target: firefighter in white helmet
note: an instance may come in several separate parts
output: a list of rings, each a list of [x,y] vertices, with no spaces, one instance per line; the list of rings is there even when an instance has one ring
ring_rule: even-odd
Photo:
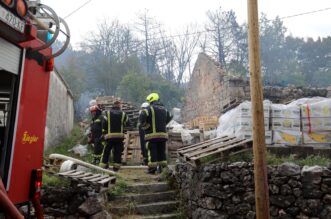
[[[143,159],[142,165],[148,165],[148,156],[145,141],[145,132],[143,128],[141,123],[138,120],[138,125],[140,140],[141,152]],[[141,114],[142,110],[147,109],[147,108],[149,105],[149,103],[148,102],[144,102],[141,106],[141,108],[139,112],[139,116]]]

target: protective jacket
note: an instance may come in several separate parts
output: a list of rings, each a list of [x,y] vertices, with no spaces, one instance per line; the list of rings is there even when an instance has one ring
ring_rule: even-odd
[[[139,120],[145,130],[145,139],[146,141],[153,140],[166,140],[168,139],[168,135],[166,131],[166,126],[170,121],[172,118],[170,114],[166,109],[163,104],[158,101],[153,101],[150,106],[143,110],[142,111],[140,115]]]
[[[107,121],[104,127],[104,131],[106,132],[105,139],[124,139],[124,127],[128,122],[128,117],[126,113],[122,111],[119,107],[112,107],[111,110],[106,112]]]
[[[92,118],[92,120],[90,126],[92,142],[96,143],[97,142],[101,141],[101,138],[103,134],[103,128],[106,123],[106,120],[103,115],[99,114]]]

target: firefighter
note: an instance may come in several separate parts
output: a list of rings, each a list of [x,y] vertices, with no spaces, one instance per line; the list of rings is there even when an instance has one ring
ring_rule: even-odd
[[[103,136],[106,141],[106,145],[103,152],[102,160],[100,166],[104,168],[108,168],[108,166],[111,150],[113,150],[113,170],[118,171],[121,165],[121,157],[123,149],[124,143],[123,145],[124,135],[124,127],[128,122],[128,117],[126,113],[121,110],[121,101],[115,101],[114,105],[110,110],[106,112],[107,122],[104,128],[106,130],[106,134]]]
[[[145,132],[140,122],[139,121],[138,125],[140,140],[141,152],[143,159],[142,165],[148,165],[148,159],[146,147],[145,140]],[[144,102],[141,106],[141,110],[140,110],[139,114],[140,116],[141,112],[149,106],[149,104],[148,102]]]
[[[145,98],[151,105],[144,109],[140,115],[139,120],[143,127],[144,127],[145,133],[146,147],[148,151],[148,169],[147,173],[152,174],[156,173],[157,167],[159,167],[158,172],[161,172],[163,167],[167,167],[166,148],[166,142],[168,138],[166,131],[166,126],[172,118],[170,114],[159,100],[159,95],[156,93],[152,93]]]
[[[94,105],[89,108],[92,116],[92,122],[91,120],[90,128],[89,143],[92,143],[94,146],[93,160],[92,164],[99,165],[103,150],[104,147],[103,142],[103,127],[105,123],[105,119],[100,108],[96,105]]]

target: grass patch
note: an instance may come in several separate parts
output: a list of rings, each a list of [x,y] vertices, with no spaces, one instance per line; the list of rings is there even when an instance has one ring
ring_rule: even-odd
[[[44,153],[46,157],[51,154],[55,153],[64,155],[80,159],[81,160],[87,162],[92,162],[93,159],[92,154],[93,148],[89,144],[88,148],[88,152],[85,156],[81,157],[80,156],[68,151],[78,144],[85,145],[87,144],[87,136],[84,136],[84,132],[86,131],[77,124],[75,124],[69,136],[64,139],[60,144],[53,146],[49,147]]]
[[[109,190],[110,195],[115,196],[122,195],[126,190],[128,186],[126,181],[122,178],[121,177],[117,177],[116,183],[114,187],[112,187],[110,191]]]
[[[45,187],[50,187],[48,186],[56,187],[60,187],[64,186],[67,187],[71,184],[70,183],[68,180],[62,179],[59,177],[47,174],[48,173],[43,172],[43,177],[42,175],[43,182],[42,186]]]
[[[83,144],[84,132],[78,125],[79,124],[75,124],[69,136],[64,139],[60,144],[53,146],[49,147],[45,152],[46,156],[47,155],[54,153],[57,153],[65,155],[72,155],[68,150],[78,144]]]
[[[317,165],[322,166],[326,166],[330,164],[331,162],[331,158],[324,157],[319,155],[310,155],[305,158],[298,158],[297,155],[293,154],[286,156],[276,156],[275,154],[267,153],[267,157],[266,157],[268,166],[269,165],[279,165],[285,162],[291,162],[296,164],[300,166],[306,166],[304,165],[312,166]],[[236,162],[240,161],[249,162],[253,162],[253,152],[251,151],[247,151],[242,153],[226,158],[228,159],[224,159],[224,161],[229,162]],[[215,159],[215,157],[209,156],[203,160],[204,162],[209,161]]]
[[[267,155],[267,159],[268,165],[279,165],[285,162],[291,162],[296,164],[300,166],[308,165],[309,166],[319,165],[320,166],[327,166],[330,162],[331,164],[331,159],[317,155],[310,155],[305,158],[297,158],[296,155],[291,155],[284,157],[278,157],[275,155],[268,153]]]

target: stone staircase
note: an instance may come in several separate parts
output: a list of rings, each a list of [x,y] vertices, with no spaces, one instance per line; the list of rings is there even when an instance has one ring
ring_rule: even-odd
[[[176,199],[176,191],[169,188],[168,184],[164,182],[158,183],[152,182],[154,183],[143,183],[130,185],[126,190],[126,193],[122,195],[114,197],[110,201],[110,211],[113,218],[144,219],[172,219],[179,218],[177,210],[179,206],[179,203]]]

